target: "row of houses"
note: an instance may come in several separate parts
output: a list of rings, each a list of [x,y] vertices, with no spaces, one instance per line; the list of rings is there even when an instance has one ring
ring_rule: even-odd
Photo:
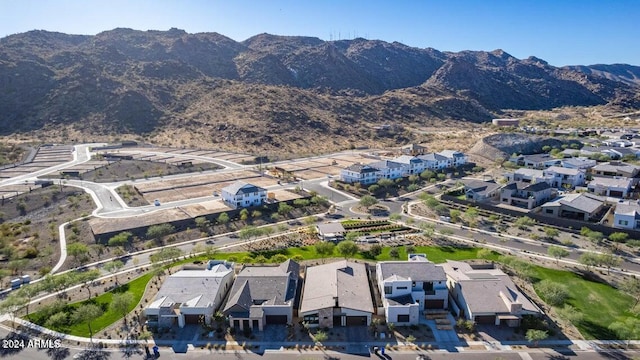
[[[403,155],[396,157],[391,160],[382,160],[366,164],[353,164],[340,171],[340,180],[347,183],[359,183],[365,185],[372,184],[383,178],[388,179],[396,179],[415,174],[419,174],[426,170],[431,170],[435,171],[462,166],[467,163],[468,159],[464,153],[453,150],[446,150],[436,153],[429,153],[417,155]],[[407,153],[415,153],[420,150],[416,150],[412,147]]]
[[[463,262],[452,261],[439,265],[429,262],[424,254],[410,254],[408,261],[378,262],[375,267],[375,279],[369,278],[370,269],[365,264],[346,260],[308,267],[304,275],[304,285],[300,287],[301,269],[299,264],[291,259],[277,266],[244,266],[236,276],[233,263],[211,260],[204,270],[181,270],[167,277],[155,298],[144,310],[149,326],[167,327],[211,323],[214,313],[219,310],[227,317],[230,326],[237,330],[262,331],[266,325],[292,324],[296,317],[311,327],[363,326],[370,325],[373,315],[384,315],[387,322],[402,325],[418,324],[427,312],[451,310],[457,315],[479,323],[518,325],[522,316],[541,314],[540,309],[523,295],[505,273],[492,267],[475,267]],[[373,284],[377,284],[381,299],[375,303]],[[299,287],[299,308],[295,306]],[[226,295],[229,299],[223,304]]]
[[[639,181],[640,166],[619,162],[611,162],[594,165],[586,169],[574,160],[571,167],[552,166],[541,169],[520,168],[504,175],[507,184],[501,185],[494,181],[464,180],[465,198],[478,202],[494,202],[531,210],[539,207],[542,214],[549,216],[586,221],[594,221],[599,222],[610,207],[614,207],[613,227],[629,229],[638,229],[640,225],[640,207],[637,201],[629,200]],[[578,193],[562,193],[567,189],[578,189]]]

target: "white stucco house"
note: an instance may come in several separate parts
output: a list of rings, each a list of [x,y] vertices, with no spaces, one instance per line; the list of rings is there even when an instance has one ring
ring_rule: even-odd
[[[626,229],[640,229],[640,204],[636,201],[626,201],[621,203],[616,204],[616,207],[614,211],[614,220],[613,227],[617,228]]]
[[[447,168],[451,166],[451,160],[445,156],[435,153],[430,153],[421,155],[417,157],[425,162],[425,169],[434,170],[441,170]]]
[[[564,168],[557,166],[552,166],[543,170],[544,176],[550,178],[550,185],[555,188],[562,188],[566,187],[573,188],[584,185],[585,181],[586,174],[585,170],[581,169]]]
[[[375,168],[368,165],[360,164],[353,164],[341,170],[340,175],[340,180],[347,183],[359,183],[364,185],[371,184],[377,182],[379,170]]]
[[[424,254],[412,254],[409,261],[397,261],[379,262],[376,266],[376,273],[378,285],[381,294],[387,322],[402,325],[418,324],[421,315],[426,311],[434,309],[441,310],[446,309],[448,305],[448,291],[446,285],[446,276],[443,268],[428,261]]]
[[[241,181],[237,181],[221,189],[221,196],[225,204],[235,209],[261,205],[265,202],[267,193],[266,189]]]
[[[169,327],[176,325],[183,327],[187,324],[198,324],[202,322],[209,324],[214,313],[221,305],[233,281],[234,276],[233,263],[213,260],[209,262],[206,270],[181,270],[171,275],[165,280],[153,301],[144,309],[144,313],[150,326]]]
[[[406,167],[406,176],[417,174],[421,174],[426,168],[427,164],[421,159],[415,156],[406,155],[402,155],[393,159],[394,162],[403,163]]]
[[[378,179],[395,179],[402,178],[406,173],[409,169],[406,165],[402,163],[389,160],[383,160],[371,163],[367,165],[373,168],[378,169],[377,175]]]
[[[458,167],[463,165],[467,163],[467,156],[463,153],[459,151],[453,150],[444,150],[437,153],[437,154],[442,156],[448,159],[449,165],[451,167]]]

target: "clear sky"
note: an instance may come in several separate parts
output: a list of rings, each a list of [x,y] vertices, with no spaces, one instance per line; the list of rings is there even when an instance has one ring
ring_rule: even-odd
[[[119,27],[125,27],[140,30],[165,30],[174,27],[190,32],[216,32],[239,41],[260,33],[313,36],[326,40],[348,39],[356,37],[394,41],[417,47],[431,47],[443,51],[478,50],[489,51],[500,48],[520,59],[534,55],[556,66],[581,64],[612,63],[640,64],[640,0],[416,0],[412,1],[394,0],[349,1],[345,0],[95,0],[0,0],[0,37],[36,29],[76,34],[93,34]]]

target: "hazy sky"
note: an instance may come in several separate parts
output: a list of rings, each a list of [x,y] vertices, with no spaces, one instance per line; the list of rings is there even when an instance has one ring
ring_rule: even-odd
[[[397,1],[300,0],[294,1],[275,0],[0,0],[0,37],[36,29],[76,34],[94,34],[121,26],[141,30],[167,30],[173,26],[191,32],[217,32],[239,41],[260,33],[313,36],[326,40],[347,39],[358,37],[401,42],[414,47],[432,47],[442,51],[479,50],[489,51],[500,48],[520,59],[534,55],[556,66],[579,64],[612,63],[640,64],[640,0],[433,0]]]

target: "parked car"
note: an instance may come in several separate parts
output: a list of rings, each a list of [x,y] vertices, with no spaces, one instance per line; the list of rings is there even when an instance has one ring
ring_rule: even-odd
[[[157,199],[154,200],[154,205],[156,206],[160,206],[161,204],[159,200]]]

